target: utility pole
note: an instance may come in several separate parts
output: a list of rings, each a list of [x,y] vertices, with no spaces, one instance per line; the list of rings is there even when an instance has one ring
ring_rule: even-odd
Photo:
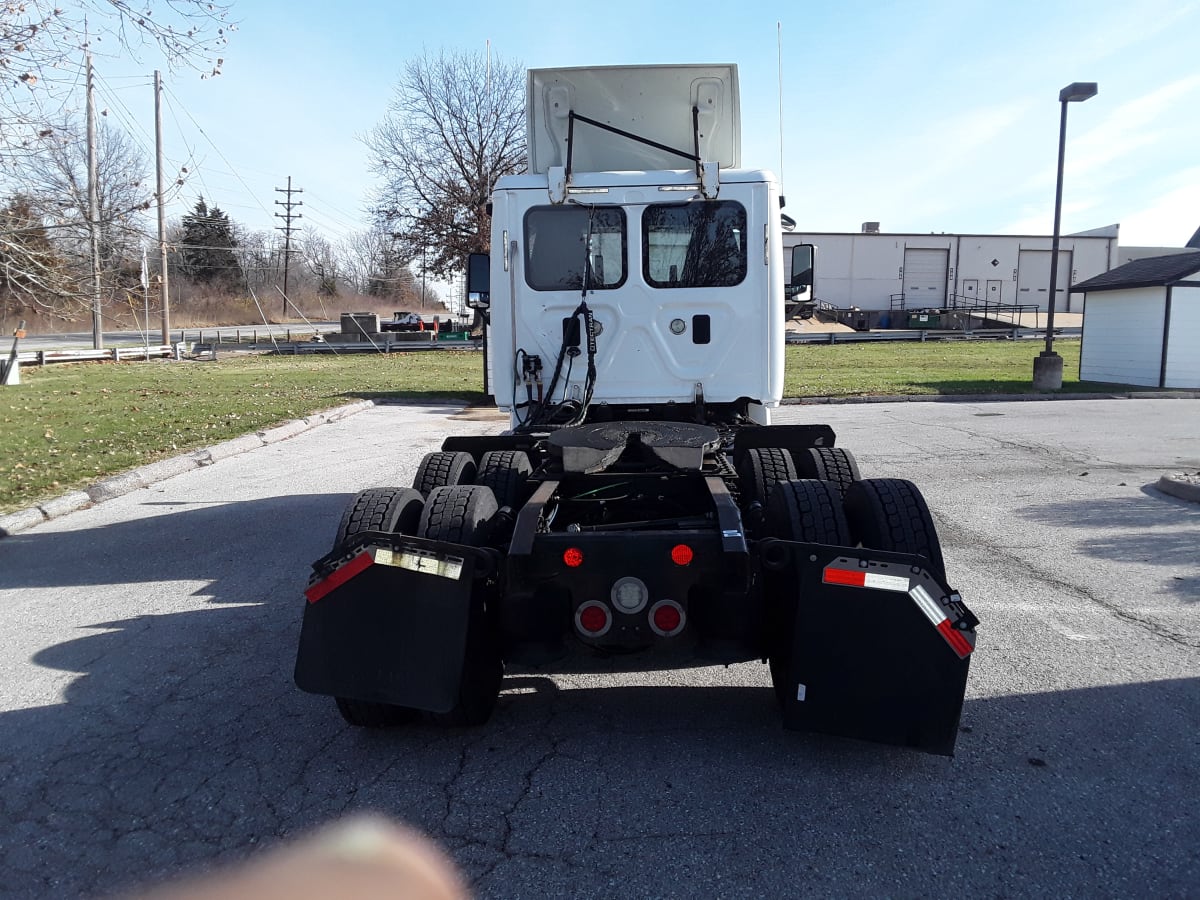
[[[97,159],[94,95],[94,75],[90,50],[86,56],[86,130],[87,148],[89,224],[92,262],[92,293],[93,349],[103,349],[101,306],[101,285]]]
[[[168,254],[166,234],[162,114],[161,104],[162,88],[160,71],[154,70],[155,105],[156,171],[157,224],[160,262],[160,281],[159,286],[161,309],[162,345],[170,345],[170,326],[168,276]]]
[[[300,227],[292,225],[293,219],[299,219],[303,216],[298,213],[293,213],[293,207],[302,206],[302,201],[292,201],[292,193],[302,193],[302,189],[292,189],[292,176],[288,176],[287,189],[275,188],[276,192],[285,193],[287,199],[283,201],[275,201],[275,204],[284,207],[285,213],[275,213],[275,216],[284,220],[286,225],[275,228],[285,233],[284,267],[284,280],[283,289],[284,299],[283,314],[286,318],[289,303],[288,290],[289,260],[291,251],[290,244],[293,231],[299,231]]]

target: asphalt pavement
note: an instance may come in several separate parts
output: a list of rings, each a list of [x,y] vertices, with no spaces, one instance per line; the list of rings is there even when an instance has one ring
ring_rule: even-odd
[[[98,896],[242,858],[353,811],[374,810],[419,828],[449,851],[480,897],[882,896],[1196,897],[1200,867],[1200,508],[1154,487],[1163,472],[1200,470],[1200,400],[1162,399],[794,406],[780,411],[780,422],[828,421],[868,476],[907,477],[921,485],[939,525],[950,579],[982,621],[955,759],[781,730],[765,667],[755,664],[666,672],[510,671],[497,713],[483,729],[443,729],[430,725],[371,732],[346,727],[328,699],[300,693],[291,680],[309,562],[327,552],[343,505],[362,487],[408,483],[421,456],[448,434],[496,432],[505,424],[492,414],[441,407],[375,407],[145,484],[0,539],[0,897]]]

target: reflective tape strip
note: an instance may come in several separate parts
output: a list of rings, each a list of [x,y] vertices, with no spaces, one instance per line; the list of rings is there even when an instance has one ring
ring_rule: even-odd
[[[394,551],[388,548],[378,548],[373,552],[376,564],[406,569],[415,572],[457,580],[461,579],[464,563],[463,558],[450,556],[441,557],[431,553],[410,551]]]
[[[869,588],[900,592],[908,592],[910,585],[909,577],[885,575],[864,570],[853,570],[828,567],[823,571],[823,579],[825,583]]]
[[[974,649],[964,634],[953,627],[949,619],[945,619],[936,628],[960,658],[966,658]]]
[[[364,551],[357,555],[344,565],[337,569],[326,578],[312,585],[304,591],[309,603],[316,602],[375,563],[370,552]]]
[[[918,584],[912,587],[909,593],[923,612],[936,627],[949,618],[937,602],[922,585]]]

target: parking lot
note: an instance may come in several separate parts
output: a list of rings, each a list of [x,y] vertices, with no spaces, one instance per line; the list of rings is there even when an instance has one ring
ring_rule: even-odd
[[[510,671],[496,715],[484,729],[442,729],[429,725],[370,732],[346,727],[330,700],[298,692],[291,679],[309,562],[326,553],[348,496],[363,487],[408,483],[421,456],[449,433],[495,432],[505,425],[496,415],[435,406],[383,406],[185,474],[0,540],[0,897],[98,896],[243,857],[354,811],[373,810],[421,829],[450,853],[480,896],[1190,896],[1200,877],[1200,506],[1161,494],[1153,486],[1163,472],[1200,470],[1200,400],[875,403],[785,407],[780,422],[829,422],[866,475],[910,478],[924,491],[940,529],[950,580],[982,621],[955,759],[781,730],[766,667],[756,664],[662,672],[621,672],[614,664],[570,672]]]

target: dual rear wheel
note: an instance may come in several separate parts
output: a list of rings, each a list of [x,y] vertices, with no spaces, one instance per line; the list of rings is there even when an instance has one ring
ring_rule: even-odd
[[[861,479],[850,455],[825,453],[813,455],[813,462],[836,477],[793,480],[774,485],[763,518],[762,535],[783,540],[841,546],[861,546],[868,549],[923,555],[933,573],[944,580],[944,560],[935,527],[925,500],[912,482],[901,479]],[[789,676],[797,599],[795,594],[775,598],[769,612],[768,657],[773,686],[781,705],[793,689]]]
[[[352,499],[342,517],[335,540],[335,550],[347,546],[356,535],[373,532],[414,536],[479,547],[487,544],[497,507],[496,497],[488,486],[470,484],[432,485],[425,498],[414,488],[375,488],[360,492]],[[472,593],[459,695],[454,709],[434,716],[440,723],[452,725],[479,725],[487,721],[496,705],[504,668],[494,629],[488,627],[487,593],[481,586]],[[408,707],[336,696],[336,705],[343,718],[351,725],[376,728],[402,724],[418,718],[422,713]],[[462,472],[465,466],[440,466],[430,471]]]

